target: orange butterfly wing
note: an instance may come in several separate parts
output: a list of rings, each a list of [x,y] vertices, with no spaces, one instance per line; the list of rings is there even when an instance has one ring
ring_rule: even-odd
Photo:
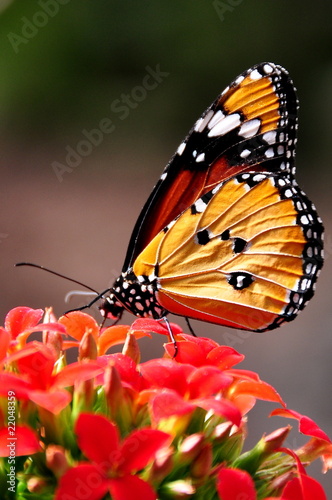
[[[286,160],[285,151],[294,149],[294,144],[297,116],[297,100],[293,85],[287,73],[282,67],[269,63],[263,63],[255,66],[238,77],[218,97],[197,121],[168,164],[142,210],[133,231],[123,268],[124,272],[132,265],[136,257],[159,232],[178,215],[200,197],[220,182],[242,172],[249,171],[277,172],[283,170],[285,174],[293,169],[293,159],[291,154]]]
[[[163,231],[158,234],[137,258],[132,269],[138,279],[144,275],[150,281],[157,280],[157,300],[161,307],[176,314],[237,328],[260,331],[275,328],[285,321],[290,321],[312,296],[316,275],[322,264],[322,226],[313,206],[299,188],[277,175],[251,173],[237,176],[223,183],[215,189],[208,201],[201,198],[185,211]]]

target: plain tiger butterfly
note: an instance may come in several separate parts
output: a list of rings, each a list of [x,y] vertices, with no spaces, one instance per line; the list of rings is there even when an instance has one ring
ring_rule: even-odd
[[[121,275],[115,282],[101,308],[103,315],[119,318],[125,309],[137,316],[161,319],[170,313],[235,328],[257,331],[271,330],[296,317],[313,295],[317,277],[323,263],[323,226],[314,206],[295,181],[295,155],[298,101],[292,81],[284,67],[271,63],[262,63],[251,68],[235,79],[199,118],[166,167],[139,216],[133,231]]]

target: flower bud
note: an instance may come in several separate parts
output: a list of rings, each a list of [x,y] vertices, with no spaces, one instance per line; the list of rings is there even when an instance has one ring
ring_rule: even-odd
[[[70,467],[66,457],[64,448],[58,445],[51,445],[47,447],[45,452],[46,458],[46,464],[48,468],[52,471],[57,478],[61,477]]]
[[[297,477],[297,473],[294,465],[294,469],[283,473],[280,475],[270,480],[270,473],[266,480],[266,486],[265,491],[267,496],[279,496],[282,492],[287,483],[291,481],[294,477]]]
[[[200,433],[197,433],[190,435],[184,439],[178,448],[177,457],[177,462],[181,465],[185,465],[193,461],[199,454],[202,449],[205,438],[204,434]]]
[[[63,342],[63,338],[61,334],[57,332],[49,331],[48,330],[43,332],[43,343],[52,347],[55,351],[58,359],[60,357],[62,350]],[[57,321],[55,316],[51,307],[45,308],[45,312],[43,320],[43,323],[56,323]]]
[[[211,443],[206,443],[203,447],[199,454],[193,462],[191,469],[191,473],[193,477],[197,479],[201,479],[207,476],[211,472],[213,457]]]
[[[287,436],[291,428],[290,426],[281,428],[273,432],[267,436],[263,436],[253,449],[243,454],[235,461],[233,465],[238,468],[247,470],[250,474],[254,474],[264,461],[271,455],[280,447]]]
[[[90,331],[86,331],[83,336],[80,342],[79,349],[79,355],[78,359],[81,361],[85,359],[89,359],[93,360],[97,359],[97,345],[94,337]]]
[[[38,477],[32,477],[28,480],[27,485],[28,492],[40,494],[44,493],[46,488],[49,486],[47,482],[44,478]]]
[[[105,395],[107,399],[111,414],[114,417],[119,409],[119,407],[123,398],[123,389],[120,376],[118,371],[114,364],[109,364],[105,370],[104,379],[104,385]]]
[[[166,500],[183,500],[190,499],[195,492],[195,489],[190,480],[179,480],[171,482],[164,484],[161,488],[161,497]]]
[[[155,459],[150,470],[149,475],[149,482],[156,484],[160,483],[168,474],[170,474],[173,469],[173,450],[168,447],[167,448],[163,448],[159,450],[156,454]]]
[[[213,432],[212,436],[215,447],[215,455],[218,462],[222,462],[226,460],[228,462],[232,462],[238,458],[242,451],[243,445],[246,435],[246,428],[243,423],[239,428],[231,423],[229,422],[224,422],[224,423],[217,425]]]
[[[134,364],[138,364],[140,361],[141,356],[139,346],[135,336],[133,333],[128,332],[122,351],[122,354],[126,355],[132,359],[136,363]]]

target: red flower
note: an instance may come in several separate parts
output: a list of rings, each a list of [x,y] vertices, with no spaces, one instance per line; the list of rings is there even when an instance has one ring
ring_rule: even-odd
[[[239,426],[241,421],[241,414],[237,407],[231,402],[223,398],[219,399],[213,397],[222,391],[231,384],[233,379],[225,373],[217,368],[212,366],[202,366],[198,368],[188,364],[183,364],[175,363],[173,360],[161,359],[151,361],[141,365],[141,372],[147,383],[153,417],[156,422],[174,415],[183,415],[192,413],[196,407],[201,407],[208,411],[210,410]],[[143,390],[140,397],[144,397],[144,392]]]
[[[41,309],[31,309],[30,307],[17,307],[9,311],[5,319],[5,328],[0,327],[0,341],[1,345],[0,350],[0,360],[5,356],[4,348],[9,349],[11,352],[19,349],[25,346],[27,339],[32,332],[51,331],[62,334],[66,333],[64,327],[58,323],[39,323],[44,315],[44,311]]]
[[[135,474],[153,460],[158,450],[166,445],[170,439],[169,435],[161,431],[149,429],[141,429],[133,432],[120,443],[118,428],[104,416],[82,413],[77,420],[75,430],[78,440],[78,445],[87,458],[91,460],[91,463],[81,463],[69,470],[62,478],[54,500],[76,499],[84,496],[84,500],[99,500],[109,491],[114,500],[156,500],[156,494],[150,485]]]
[[[38,342],[34,342],[29,344],[23,349],[15,353],[8,358],[6,361],[15,362],[19,371],[18,375],[4,372],[0,374],[0,395],[5,396],[7,395],[8,390],[14,390],[18,399],[29,399],[44,408],[55,414],[59,413],[71,400],[71,396],[65,388],[73,385],[77,381],[90,379],[103,372],[103,368],[96,362],[76,362],[64,367],[58,374],[53,373],[56,360],[56,355],[54,350],[46,345]]]

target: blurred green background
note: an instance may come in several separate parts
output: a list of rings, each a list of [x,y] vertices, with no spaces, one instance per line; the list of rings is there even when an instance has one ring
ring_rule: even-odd
[[[19,305],[38,307],[53,305],[57,314],[82,303],[82,298],[64,304],[64,295],[74,287],[66,281],[29,268],[14,268],[14,263],[25,260],[39,263],[80,280],[99,290],[106,288],[120,271],[131,229],[141,207],[163,168],[193,123],[216,96],[234,77],[255,63],[269,60],[283,65],[288,69],[297,87],[301,106],[297,163],[299,184],[315,202],[326,226],[326,263],[319,281],[315,298],[295,322],[269,334],[240,333],[219,327],[195,323],[197,333],[231,345],[247,356],[243,367],[256,371],[280,392],[291,408],[312,416],[332,437],[331,362],[331,195],[332,68],[332,3],[327,1],[291,0],[239,0],[211,1],[158,0],[150,1],[9,0],[0,2],[0,143],[1,147],[0,226],[1,318],[12,307]],[[273,405],[258,404],[256,426],[248,428],[253,443],[264,432],[287,424],[283,419],[265,420]],[[161,355],[163,339],[158,337],[141,343],[145,359],[153,354]],[[160,73],[155,88],[141,90],[147,74],[153,70]],[[321,477],[318,463],[310,470],[318,477],[332,497],[331,474]],[[102,122],[108,130],[101,136],[90,131],[100,128]],[[301,445],[296,434],[287,444],[294,447]],[[94,138],[95,145],[86,146],[87,135]],[[65,164],[70,151],[72,165]]]

